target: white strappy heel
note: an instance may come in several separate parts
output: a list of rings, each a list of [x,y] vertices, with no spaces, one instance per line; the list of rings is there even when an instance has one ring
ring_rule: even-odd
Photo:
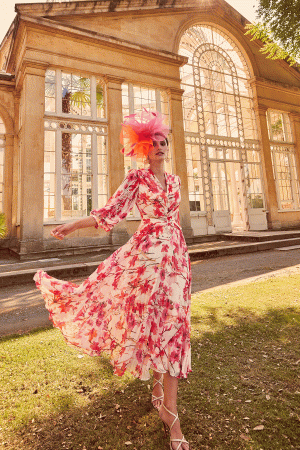
[[[154,408],[158,410],[159,410],[162,404],[163,404],[164,396],[164,395],[159,396],[155,396],[152,392],[152,398],[151,400]],[[163,379],[164,377],[162,373],[161,376],[159,379],[154,378],[154,380],[152,389],[154,389],[157,384],[159,384],[163,389]],[[153,403],[158,402],[160,403],[157,406]]]
[[[172,439],[170,436],[170,449],[173,450],[181,450],[181,449],[182,444],[186,444],[189,445],[188,441],[185,440],[185,439],[183,435],[181,439]],[[170,433],[171,431],[171,430],[177,420],[179,421],[179,417],[178,414],[175,414],[169,410],[168,410],[164,404],[162,404],[162,406],[168,413],[174,417],[174,419],[170,427],[163,421],[164,427],[166,433],[166,428],[168,428]],[[172,445],[172,443],[178,443],[178,445],[175,449]]]

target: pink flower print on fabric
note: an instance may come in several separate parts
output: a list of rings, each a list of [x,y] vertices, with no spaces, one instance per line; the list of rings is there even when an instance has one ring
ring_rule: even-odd
[[[125,245],[119,248],[109,257],[80,285],[55,279],[42,271],[37,272],[35,280],[44,297],[53,324],[61,330],[67,342],[80,348],[89,355],[98,355],[104,352],[109,355],[116,375],[123,375],[126,370],[141,379],[146,380],[150,377],[149,369],[153,369],[162,373],[169,372],[172,376],[186,378],[191,369],[190,334],[190,312],[191,278],[190,263],[186,245],[179,222],[180,182],[178,176],[166,174],[167,193],[165,193],[154,175],[149,169],[132,170],[104,208],[90,212],[99,226],[109,231],[128,214],[136,203],[142,219],[138,229]]]

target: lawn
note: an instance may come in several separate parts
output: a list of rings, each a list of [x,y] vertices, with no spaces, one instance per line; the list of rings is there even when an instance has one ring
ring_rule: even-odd
[[[278,277],[230,288],[223,287],[192,295],[192,351],[193,371],[188,380],[180,382],[179,409],[183,432],[190,442],[190,450],[212,449],[217,450],[281,450],[300,449],[300,275],[294,275],[287,277]],[[8,450],[119,450],[123,449],[142,450],[164,450],[169,448],[162,426],[150,402],[150,382],[142,382],[129,376],[119,378],[113,375],[110,364],[106,358],[84,356],[77,350],[66,345],[60,333],[55,329],[36,330],[28,335],[7,337],[0,341],[0,448]]]

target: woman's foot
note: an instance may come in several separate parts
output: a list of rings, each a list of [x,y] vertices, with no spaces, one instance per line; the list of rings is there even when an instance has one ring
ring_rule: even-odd
[[[159,417],[169,429],[170,433],[170,449],[175,450],[189,450],[189,444],[185,439],[181,431],[180,424],[177,412],[177,410],[172,411],[163,404],[159,411]]]
[[[152,399],[152,403],[155,409],[159,410],[161,407],[163,403],[164,398],[163,385],[163,374],[156,372],[153,375],[153,384]]]

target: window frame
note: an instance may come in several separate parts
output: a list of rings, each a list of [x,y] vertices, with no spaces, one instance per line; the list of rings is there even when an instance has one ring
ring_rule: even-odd
[[[170,162],[167,169],[170,173],[174,173],[174,165],[172,155],[173,155],[172,146],[172,138],[170,122],[170,102],[169,97],[167,91],[157,87],[148,85],[138,84],[132,83],[127,81],[122,83],[122,111],[123,117],[132,114],[138,113],[142,111],[141,109],[135,109],[135,88],[152,90],[155,94],[155,107],[157,111],[162,112],[162,106],[163,102],[162,97],[162,92],[164,91],[167,98],[168,98],[167,103],[168,114],[167,116],[169,120],[170,134],[168,140],[169,140]],[[146,167],[142,162],[137,162],[134,158],[130,158],[130,169],[126,163],[127,158],[124,155],[124,164],[125,176],[129,170]],[[127,216],[126,220],[133,221],[141,220],[141,217],[137,207],[135,205],[131,212]],[[126,114],[125,109],[123,99],[127,95],[128,102]],[[127,94],[124,92],[127,88]],[[164,111],[162,113],[166,115]],[[145,106],[141,105],[142,108]]]
[[[78,72],[66,69],[64,70],[53,68],[47,70],[55,72],[55,88],[54,92],[55,104],[55,111],[51,112],[46,110],[46,85],[45,89],[44,134],[48,131],[54,132],[54,146],[55,172],[48,172],[54,176],[54,218],[45,217],[45,180],[44,183],[44,225],[56,223],[66,223],[85,216],[78,214],[74,214],[77,210],[70,209],[71,217],[63,217],[62,212],[62,190],[61,186],[62,174],[62,134],[67,133],[91,136],[91,173],[86,175],[91,175],[92,203],[92,209],[97,209],[99,206],[100,195],[98,191],[99,175],[103,178],[102,182],[105,187],[106,184],[106,191],[103,195],[106,203],[108,196],[108,163],[107,159],[108,153],[107,143],[108,125],[106,106],[106,92],[104,80],[99,76],[86,74],[86,78],[90,79],[91,116],[70,114],[62,112],[62,73],[67,73],[71,75],[78,75]],[[99,81],[101,82],[103,90],[103,107],[104,117],[97,117],[97,97],[96,88]],[[98,157],[103,154],[106,158],[106,173],[99,173]],[[102,136],[105,141],[104,147],[105,153],[98,153],[98,136]],[[44,147],[44,153],[46,156],[46,147]],[[44,174],[48,173],[44,167]]]
[[[298,172],[296,148],[292,128],[292,124],[288,112],[272,109],[268,109],[266,113],[267,119],[271,156],[273,173],[276,190],[276,195],[278,206],[278,212],[292,212],[300,210],[300,195],[299,176]],[[294,206],[293,208],[285,208],[282,206],[284,202],[283,193],[281,190],[280,182],[285,180],[281,178],[279,168],[276,163],[276,153],[287,154],[290,180],[290,188],[292,197],[291,200]],[[282,115],[282,131],[284,139],[282,140],[278,140],[274,139],[274,135],[272,129],[272,113],[276,113]]]

